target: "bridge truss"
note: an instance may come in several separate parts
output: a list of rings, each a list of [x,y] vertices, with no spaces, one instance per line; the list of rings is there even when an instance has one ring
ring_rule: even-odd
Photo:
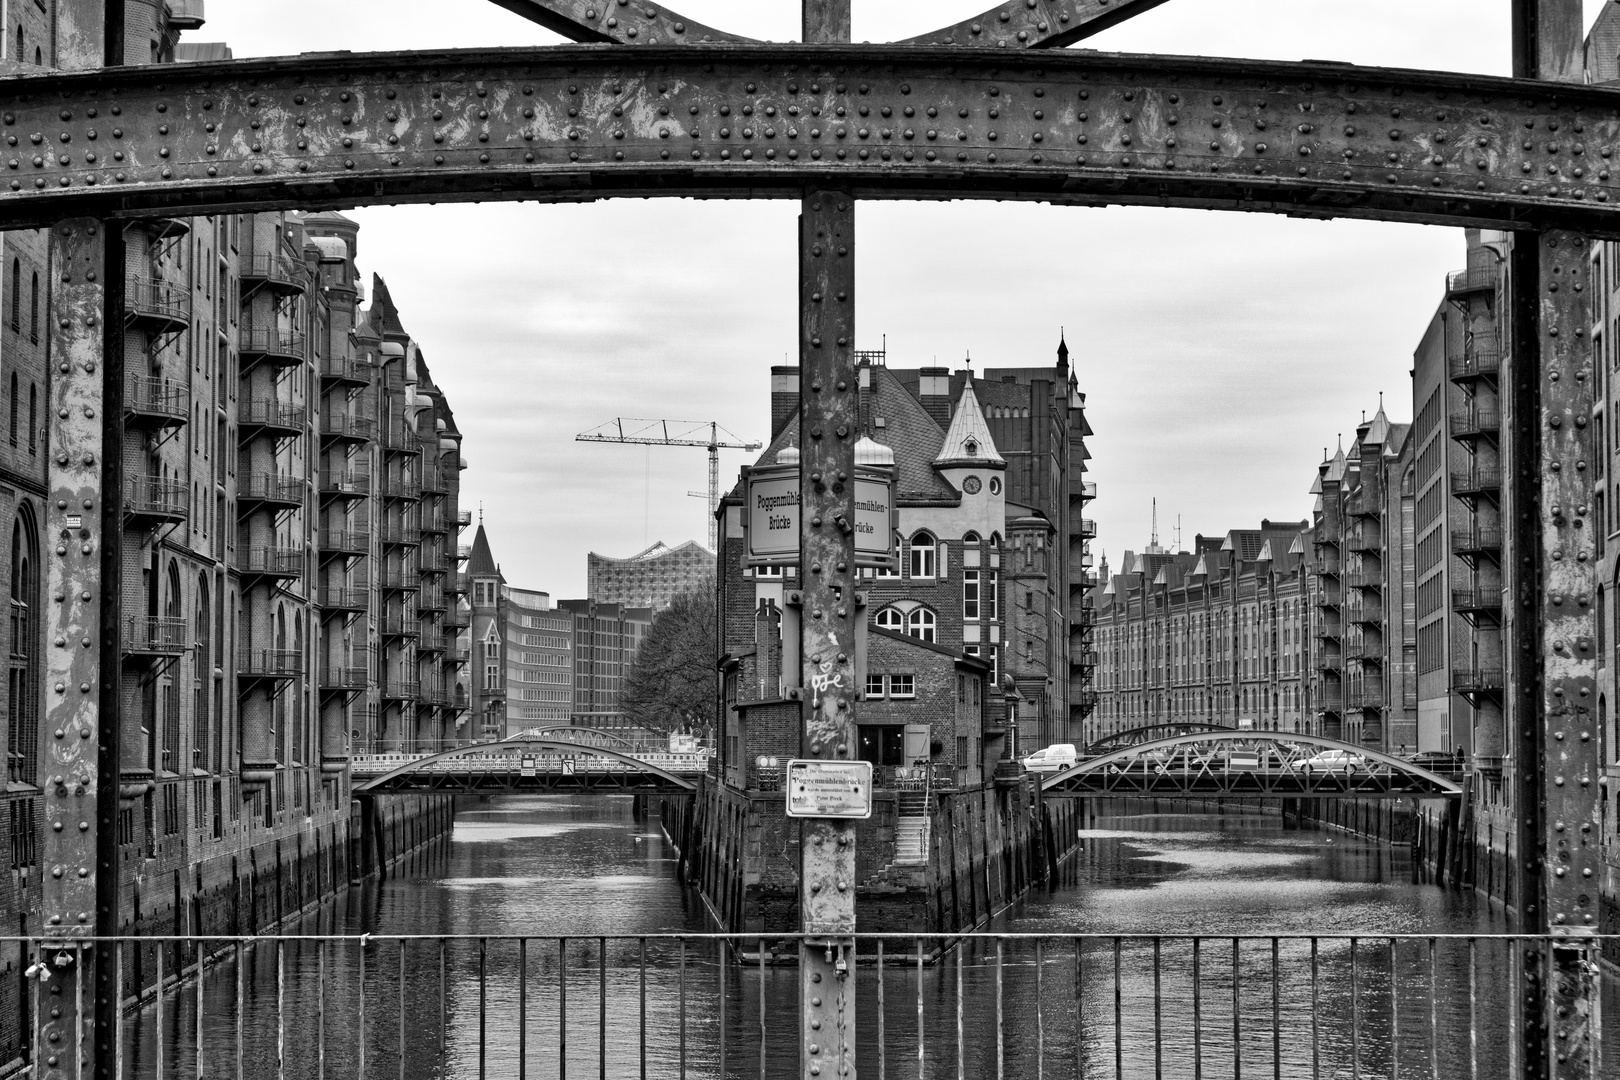
[[[1092,755],[1112,753],[1120,749],[1174,736],[1210,732],[1237,730],[1229,725],[1192,722],[1137,727],[1110,734],[1088,745],[1087,752]]]
[[[1306,736],[1224,730],[1180,735],[1140,743],[1081,763],[1041,781],[1044,797],[1273,798],[1457,798],[1463,789],[1453,781],[1398,758],[1339,741]],[[1327,757],[1322,752],[1337,752],[1348,757]]]
[[[681,766],[672,760],[657,762],[600,744],[587,744],[566,738],[522,736],[500,741],[459,747],[405,761],[353,786],[356,795],[403,793],[453,793],[486,794],[528,791],[577,791],[607,793],[651,790],[687,794],[696,790],[694,775],[701,775],[701,769],[683,775],[672,770]],[[702,755],[680,755],[700,760]]]
[[[1514,619],[1507,629],[1520,904],[1526,927],[1582,938],[1597,929],[1598,829],[1593,530],[1586,528],[1594,392],[1584,258],[1592,237],[1620,237],[1612,156],[1620,136],[1620,93],[1583,84],[1581,0],[1513,0],[1514,79],[1328,65],[1065,53],[1060,48],[1157,0],[1010,0],[980,17],[894,45],[852,45],[849,0],[804,0],[803,45],[764,45],[691,22],[647,0],[496,0],[590,47],[307,57],[200,65],[127,68],[123,3],[57,0],[59,72],[0,78],[0,227],[49,226],[52,267],[48,534],[63,539],[48,562],[50,638],[100,647],[49,649],[42,813],[60,827],[44,831],[43,917],[51,934],[110,937],[119,931],[119,640],[120,576],[123,379],[121,233],[119,219],[282,207],[323,208],[422,200],[570,201],[634,195],[800,198],[802,468],[804,601],[804,744],[812,757],[855,756],[853,486],[856,426],[854,227],[858,199],[1020,198],[1081,205],[1127,203],[1497,227],[1518,231],[1508,275],[1514,335],[1504,451],[1514,463],[1504,566]],[[803,823],[803,929],[834,944],[801,953],[804,1023],[827,1036],[805,1048],[805,1076],[853,1067],[854,991],[841,977],[853,928],[854,826],[815,819]],[[1523,1055],[1531,1075],[1591,1077],[1589,948],[1574,941],[1531,964]],[[82,1061],[51,1055],[46,1080],[115,1068],[118,978],[110,946],[51,975],[62,1015],[41,1016],[34,1046],[86,1046]]]

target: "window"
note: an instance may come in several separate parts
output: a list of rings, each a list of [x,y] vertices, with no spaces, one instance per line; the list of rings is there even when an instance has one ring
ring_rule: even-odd
[[[784,576],[784,567],[780,565],[773,566],[762,566],[756,567],[754,572],[756,579],[782,579]]]
[[[904,633],[905,621],[903,614],[895,608],[889,607],[882,610],[876,615],[875,624],[880,628]]]
[[[9,424],[9,437],[10,445],[14,447],[18,445],[18,433],[19,411],[18,393],[19,387],[17,374],[13,371],[10,381]]]
[[[999,619],[998,590],[999,571],[988,569],[985,573],[983,596],[983,618],[987,621],[993,622]]]
[[[907,631],[910,636],[932,643],[936,641],[936,618],[933,612],[925,608],[917,608],[912,611],[907,619]]]
[[[35,453],[37,449],[38,426],[37,421],[37,386],[31,383],[30,387],[29,404],[28,442],[30,453]]]
[[[969,545],[980,543],[980,535],[975,531],[970,531],[963,535],[962,542],[964,546]]]
[[[898,536],[894,539],[893,548],[893,559],[891,567],[882,567],[877,569],[876,576],[880,578],[900,578],[901,556],[901,543]]]
[[[915,675],[908,674],[900,675],[888,675],[889,685],[889,696],[894,699],[914,699],[916,695],[915,688]]]
[[[980,571],[976,569],[964,569],[962,573],[963,577],[963,618],[967,621],[975,621],[979,619],[981,611],[980,596]]]
[[[499,664],[486,664],[485,669],[484,689],[500,689],[501,671]]]
[[[20,317],[21,288],[20,281],[20,260],[14,258],[11,270],[11,298],[9,319],[11,330],[20,331],[21,324]]]
[[[867,674],[865,681],[865,697],[869,699],[883,698],[885,691],[885,676],[876,674]]]
[[[934,538],[928,532],[919,532],[912,537],[911,542],[909,570],[911,578],[933,578],[936,572],[936,555]]]
[[[39,301],[40,297],[39,276],[37,271],[32,274],[30,321],[30,339],[34,344],[39,342]]]

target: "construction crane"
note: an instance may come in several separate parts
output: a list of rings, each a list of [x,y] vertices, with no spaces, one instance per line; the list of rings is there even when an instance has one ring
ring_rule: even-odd
[[[717,549],[717,522],[715,517],[719,499],[719,470],[718,453],[720,449],[759,450],[763,444],[756,442],[745,442],[713,421],[699,422],[629,418],[617,418],[599,427],[576,436],[576,441],[613,443],[633,445],[699,447],[707,448],[709,456],[708,525],[708,544],[711,551]],[[730,441],[721,441],[722,434]]]

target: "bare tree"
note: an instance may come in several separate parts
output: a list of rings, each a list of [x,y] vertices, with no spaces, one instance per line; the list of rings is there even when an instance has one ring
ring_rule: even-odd
[[[715,724],[717,638],[713,580],[674,597],[669,607],[655,617],[627,676],[620,701],[629,722],[662,734],[708,728]]]

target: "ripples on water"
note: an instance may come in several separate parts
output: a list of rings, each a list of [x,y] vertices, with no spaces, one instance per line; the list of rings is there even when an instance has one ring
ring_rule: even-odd
[[[1010,941],[1002,947],[999,1040],[995,943],[974,942],[921,971],[889,945],[881,980],[874,964],[857,970],[861,1074],[876,1077],[881,1022],[887,1076],[955,1077],[996,1076],[998,1053],[1009,1077],[1113,1077],[1117,1055],[1126,1077],[1181,1077],[1246,1075],[1325,1076],[1390,1076],[1394,1044],[1403,1075],[1468,1076],[1471,1050],[1484,1077],[1506,1077],[1510,1069],[1511,951],[1497,942],[1411,942],[1392,949],[1378,934],[1488,934],[1508,929],[1488,902],[1415,883],[1406,851],[1329,833],[1283,831],[1275,815],[1117,816],[1086,832],[1063,886],[1028,899],[995,929],[1040,934],[1208,935],[1161,943],[1108,938],[1044,944]],[[297,929],[310,933],[567,935],[576,941],[452,943],[372,941],[364,950],[301,944],[259,949],[209,968],[203,992],[203,1075],[237,1074],[237,977],[244,1000],[242,1075],[277,1076],[278,963],[285,1075],[345,1077],[461,1078],[519,1076],[520,1049],[532,1077],[598,1076],[639,1077],[644,1024],[648,1076],[716,1077],[723,983],[728,1078],[797,1074],[797,972],[793,968],[722,965],[708,942],[647,944],[593,937],[709,930],[700,902],[675,881],[673,853],[656,829],[632,820],[628,797],[508,797],[458,815],[454,836],[388,882],[354,890]],[[196,987],[168,997],[163,1026],[167,1076],[196,1076]],[[151,1007],[127,1024],[133,1076],[156,1077],[157,1018]],[[1243,942],[1235,962],[1230,935],[1359,934],[1353,988],[1350,942],[1332,939],[1310,942],[1279,941],[1258,941]],[[1605,1012],[1620,1016],[1620,993],[1606,980]],[[1470,1046],[1470,984],[1476,987],[1477,1046]]]

